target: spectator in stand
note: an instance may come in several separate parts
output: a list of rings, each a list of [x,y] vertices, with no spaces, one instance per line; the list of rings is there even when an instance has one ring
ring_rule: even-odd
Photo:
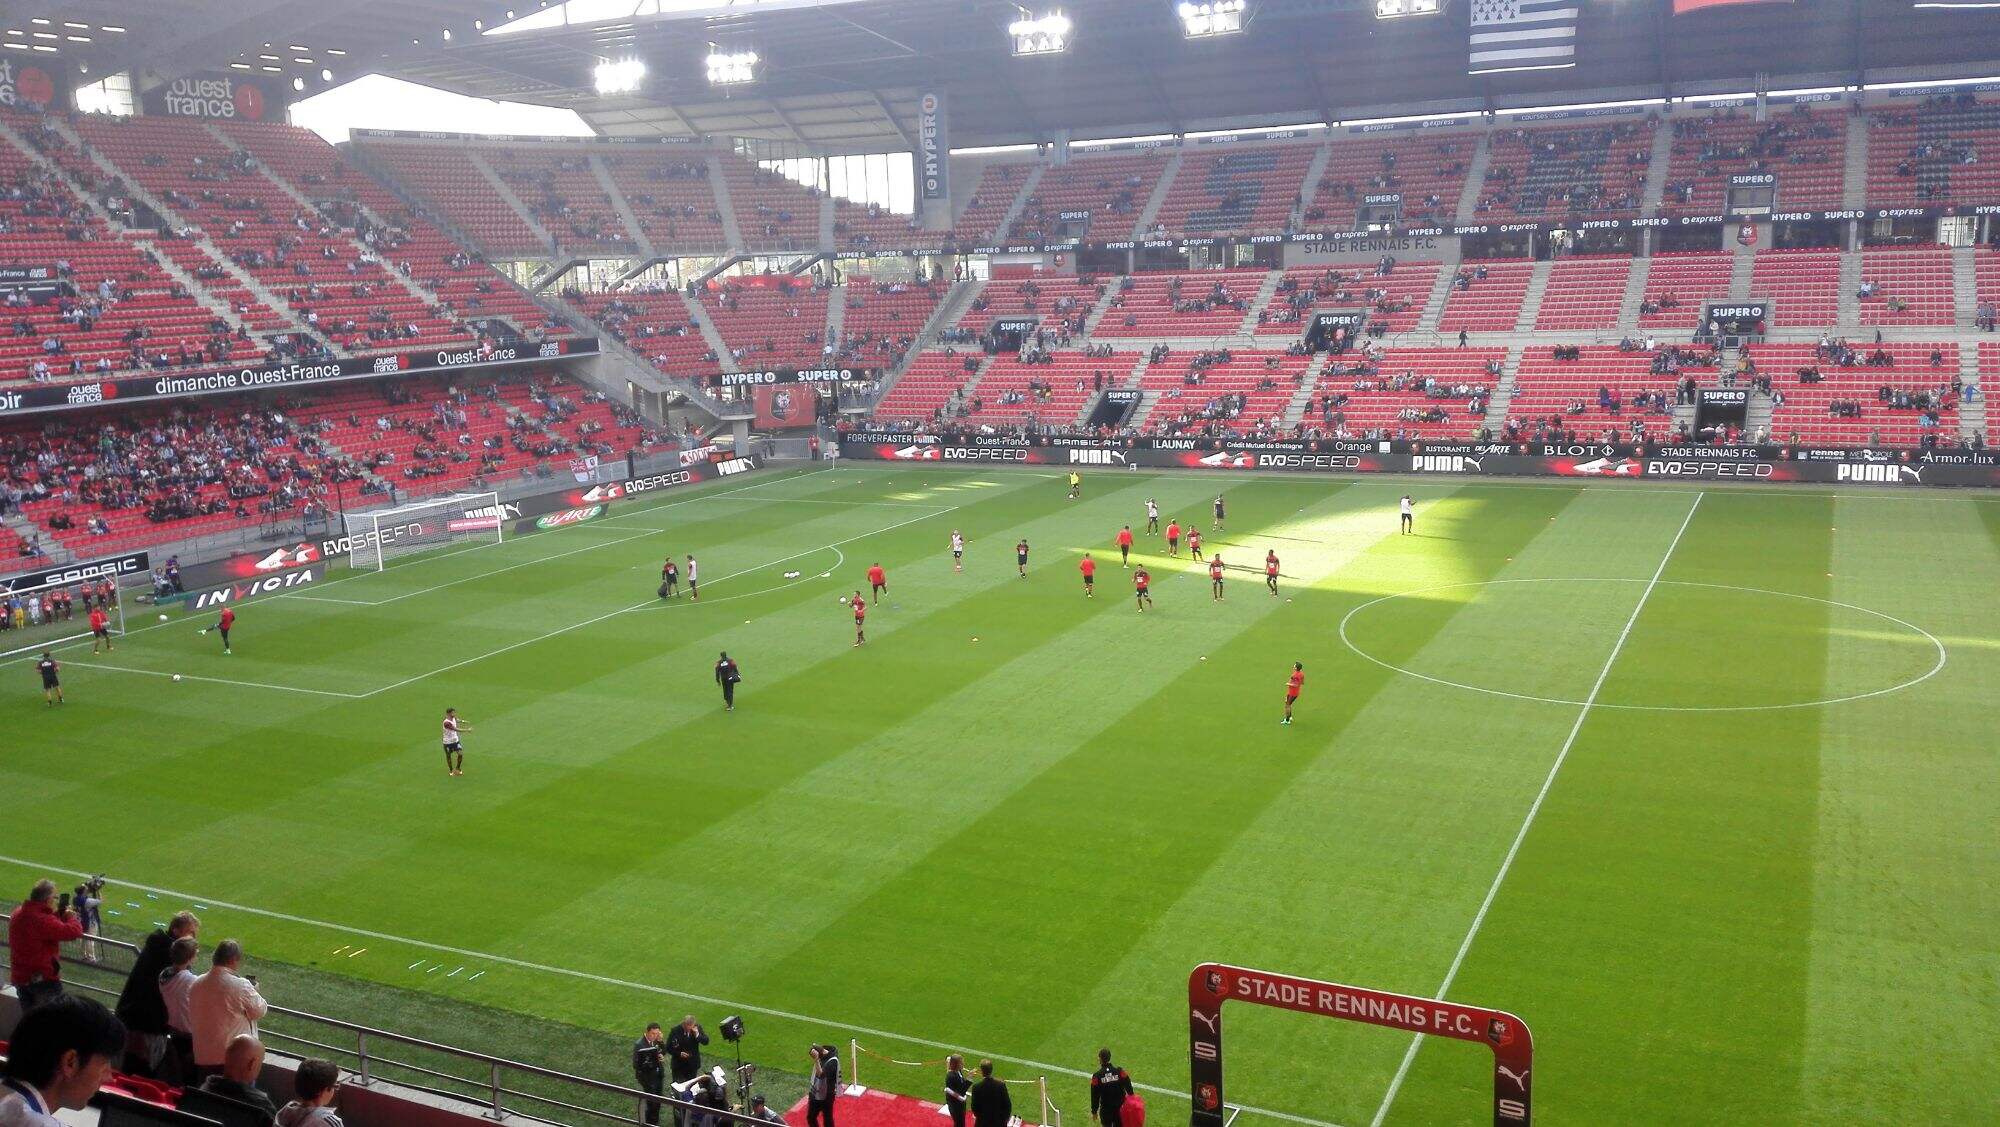
[[[198,953],[198,942],[191,934],[174,940],[170,948],[169,964],[158,976],[156,987],[166,1010],[167,1049],[158,1069],[158,1078],[173,1083],[190,1083],[193,1077],[191,989],[197,978],[191,968]]]
[[[1098,1055],[1100,1067],[1091,1077],[1090,1084],[1091,1113],[1105,1127],[1121,1127],[1122,1120],[1120,1110],[1134,1093],[1133,1084],[1125,1070],[1113,1064],[1110,1050],[1102,1047]]]
[[[273,1101],[257,1084],[265,1058],[265,1048],[258,1038],[249,1034],[242,1034],[232,1039],[226,1048],[223,1069],[220,1075],[209,1077],[201,1086],[203,1091],[254,1107],[268,1115],[275,1116],[277,1108]]]
[[[127,1029],[128,1041],[123,1067],[126,1072],[143,1076],[153,1076],[167,1049],[168,1013],[161,987],[162,976],[172,966],[172,950],[176,939],[197,936],[200,922],[191,912],[183,911],[174,916],[165,928],[157,928],[145,938],[117,1001],[116,1012]]]
[[[34,884],[29,897],[9,917],[8,938],[11,982],[24,1012],[63,996],[60,973],[60,944],[83,936],[83,925],[77,914],[68,907],[66,895],[58,904],[55,882],[45,879]]]
[[[339,1092],[339,1068],[334,1062],[322,1059],[307,1059],[302,1062],[294,1077],[295,1098],[279,1111],[276,1121],[279,1127],[343,1127],[342,1120],[330,1109]]]
[[[83,1110],[102,1084],[109,1079],[125,1039],[125,1029],[109,1009],[92,999],[59,997],[25,1013],[12,1031],[0,1094],[0,1127],[66,1127],[54,1114],[57,1110]]]
[[[195,1073],[203,1078],[221,1073],[229,1043],[239,1035],[257,1033],[256,1024],[268,1011],[268,1004],[259,993],[254,979],[238,974],[244,955],[239,942],[229,938],[218,945],[213,954],[211,970],[192,983],[189,989],[189,1001],[193,1038]]]
[[[990,1060],[983,1060],[978,1067],[982,1078],[972,1089],[970,1105],[975,1127],[1007,1127],[1012,1117],[1011,1098],[1005,1083],[993,1076],[994,1065]]]

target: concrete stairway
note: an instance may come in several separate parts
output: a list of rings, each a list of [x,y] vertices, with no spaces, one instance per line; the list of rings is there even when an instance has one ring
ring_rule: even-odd
[[[1483,130],[1478,137],[1468,165],[1467,178],[1455,211],[1456,222],[1463,224],[1474,222],[1475,209],[1491,157],[1491,133]]]
[[[726,372],[736,372],[741,370],[732,357],[729,347],[712,320],[707,309],[694,299],[687,299],[692,319],[695,321],[704,340],[717,356],[722,370]]]
[[[1951,249],[1952,258],[1955,310],[1954,324],[1959,330],[1972,331],[1976,329],[1976,317],[1978,301],[1975,248],[1970,246],[1958,246]]]
[[[1518,333],[1532,331],[1547,288],[1554,261],[1545,259],[1536,262],[1513,330]]]
[[[1323,143],[1316,147],[1313,158],[1308,167],[1300,194],[1300,199],[1289,215],[1289,225],[1294,231],[1303,227],[1305,214],[1313,206],[1320,182],[1330,162],[1331,150],[1330,144]]]
[[[1987,390],[1981,381],[1979,367],[1979,345],[1969,340],[1963,340],[1958,344],[1959,377],[1968,389],[1977,389],[1978,394],[1970,400],[1962,400],[1958,411],[1961,431],[1967,437],[1975,435],[1984,437],[1988,434],[1986,398]]]
[[[1733,250],[1732,269],[1729,292],[1730,301],[1743,302],[1753,296],[1750,291],[1754,267],[1754,248],[1738,245]],[[1784,316],[1784,310],[1775,310],[1776,315],[1780,317]]]
[[[1170,191],[1171,186],[1183,163],[1183,151],[1176,149],[1170,157],[1161,175],[1128,236],[1132,238],[1143,238],[1154,223]]]
[[[600,187],[609,198],[642,256],[647,259],[657,257],[658,253],[627,198],[617,184],[600,155],[592,154],[588,156],[588,163]]]
[[[1295,427],[1306,421],[1306,414],[1318,389],[1318,382],[1333,358],[1332,352],[1320,352],[1313,356],[1297,389],[1281,415],[1281,422],[1288,428]]]
[[[1865,204],[1868,153],[1867,119],[1864,114],[1849,114],[1846,123],[1846,148],[1843,172],[1843,209],[1861,209]]]
[[[1523,355],[1523,347],[1517,345],[1509,348],[1503,364],[1501,374],[1494,388],[1482,426],[1495,436],[1501,433],[1517,387],[1517,374]]]
[[[1283,270],[1272,270],[1267,272],[1256,295],[1249,303],[1244,316],[1237,330],[1239,335],[1253,336],[1257,325],[1257,316],[1272,300],[1283,277]]]
[[[253,334],[256,332],[243,317],[235,312],[228,301],[211,292],[203,282],[177,263],[157,245],[157,241],[150,236],[133,239],[134,244],[150,251],[157,261],[157,268],[184,287],[196,300],[226,322],[232,330]]]
[[[1661,121],[1655,130],[1642,199],[1642,216],[1651,217],[1657,214],[1659,201],[1666,185],[1670,166],[1673,135],[1670,121]]]
[[[1093,335],[1102,319],[1109,311],[1113,300],[1119,292],[1119,276],[1110,276],[1103,279],[1104,293],[1096,301],[1087,315],[1084,323],[1082,336],[1089,337]]]
[[[1844,333],[1858,330],[1860,323],[1860,307],[1857,292],[1862,280],[1862,254],[1858,251],[1842,253],[1840,260],[1840,279],[1838,323]]]
[[[1635,331],[1649,280],[1651,257],[1639,257],[1633,259],[1619,313],[1618,328],[1623,331]]]
[[[509,206],[542,243],[548,246],[553,254],[555,243],[554,237],[525,203],[477,151],[468,149],[465,154],[468,160],[489,184],[500,198]]]
[[[823,343],[831,343],[837,346],[844,340],[844,327],[846,308],[847,287],[842,285],[828,290],[827,311],[827,318],[822,339]]]
[[[1459,261],[1450,261],[1441,265],[1439,272],[1416,326],[1419,330],[1437,332],[1441,317],[1451,292],[1453,279],[1457,273]]]
[[[150,209],[169,225],[177,228],[189,225],[177,210],[166,205],[164,201],[136,181],[128,177],[106,156],[88,145],[66,120],[48,115],[41,119],[79,151],[86,152],[90,160],[101,171],[123,183],[127,194],[134,200]]]
[[[1034,195],[1040,181],[1047,169],[1048,165],[1037,163],[1029,169],[1008,209],[996,227],[994,242],[1003,244],[1011,235],[1012,226],[1020,217],[1029,201]]]
[[[726,242],[732,252],[741,253],[746,245],[734,208],[728,184],[719,155],[711,154],[707,157],[708,181],[717,203]]]
[[[823,195],[819,200],[816,234],[818,250],[831,251],[835,246],[835,206],[831,197]]]

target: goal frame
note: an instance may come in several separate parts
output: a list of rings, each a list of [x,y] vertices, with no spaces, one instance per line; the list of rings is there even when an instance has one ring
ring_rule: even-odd
[[[0,576],[0,611],[9,617],[8,629],[0,630],[0,660],[51,649],[90,638],[89,607],[79,593],[81,586],[109,581],[112,589],[109,630],[114,637],[126,635],[123,587],[115,574],[103,573],[48,580],[34,584],[22,584],[19,579]],[[73,607],[69,619],[47,619],[36,625],[24,610],[32,601],[64,588],[73,596]],[[25,627],[17,629],[12,626],[12,599],[18,596],[23,601]]]
[[[384,508],[342,513],[343,531],[349,543],[349,565],[356,570],[384,571],[392,554],[384,539],[393,539],[401,521],[436,513],[439,524],[437,532],[445,534],[491,532],[493,544],[503,543],[505,517],[496,491],[451,494]],[[444,547],[455,541],[438,540],[415,552]],[[414,536],[429,536],[417,519]],[[384,538],[384,527],[391,529],[391,536]],[[453,518],[449,510],[456,510],[460,515]]]
[[[1222,1007],[1225,1001],[1237,1001],[1487,1045],[1493,1053],[1493,1121],[1496,1127],[1527,1127],[1531,1122],[1532,1034],[1525,1022],[1509,1012],[1215,963],[1204,963],[1191,970],[1187,983],[1190,1008],[1191,1127],[1224,1127]]]

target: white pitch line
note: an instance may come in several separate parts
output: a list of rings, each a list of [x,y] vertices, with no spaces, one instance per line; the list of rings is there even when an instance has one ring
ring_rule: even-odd
[[[1705,494],[1699,491],[1617,639],[1542,784],[1511,843],[1494,878],[1433,999],[1444,1001],[1521,847],[1599,695],[1636,622],[1657,586]],[[1369,1127],[1379,1127],[1389,1113],[1425,1036],[1415,1034]]]
[[[552,638],[629,613],[660,605],[658,599],[654,598],[565,626],[538,636],[518,641],[486,653],[470,658],[378,688],[361,696],[370,697],[390,691]],[[893,525],[761,563],[711,580],[712,585],[805,556],[835,549],[858,540],[885,534],[910,524],[940,516],[958,508],[953,507],[911,518]]]
[[[1084,1079],[1092,1073],[1000,1052],[985,1051],[960,1045],[767,1007],[681,991],[661,986],[601,975],[564,966],[556,966],[340,924],[129,881],[118,882],[127,888],[310,927],[543,973],[685,1000],[729,1010],[737,1010],[968,1055],[1014,1062],[1039,1070]],[[1285,1112],[1244,1105],[1242,1111],[1314,1127],[1342,1127],[1336,1123]],[[0,854],[0,862],[37,871],[80,876],[96,876],[96,872],[85,872]],[[1188,1099],[1186,1091],[1135,1082],[1136,1088],[1177,1099]]]
[[[280,598],[292,597],[317,601],[354,602],[368,606],[386,606],[402,600],[499,575],[521,568],[549,562],[588,552],[615,546],[657,534],[659,529],[588,545],[569,551],[525,561],[385,598],[371,601],[347,600],[323,600],[316,596],[279,594]]]
[[[361,699],[369,694],[362,694],[307,688],[303,687],[214,677],[192,674],[180,674],[75,660],[62,663],[85,668],[169,678],[176,678],[254,688],[301,693],[347,699]]]

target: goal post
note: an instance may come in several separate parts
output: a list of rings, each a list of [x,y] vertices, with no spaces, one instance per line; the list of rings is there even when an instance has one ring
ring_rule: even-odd
[[[457,494],[389,508],[341,514],[349,549],[350,565],[358,570],[382,571],[392,560],[450,545],[472,542],[501,543],[504,537],[504,514],[495,492]]]
[[[1534,1037],[1519,1017],[1503,1011],[1215,963],[1203,963],[1189,974],[1192,1127],[1225,1127],[1222,1008],[1225,1001],[1243,1002],[1486,1045],[1493,1056],[1493,1121],[1496,1127],[1529,1127],[1531,1120],[1530,1082]]]
[[[10,580],[0,576],[0,651],[0,658],[34,653],[91,637],[90,612],[101,607],[106,612],[108,632],[115,637],[126,633],[125,612],[122,591],[115,578],[104,574],[80,578],[71,575],[52,580],[37,575]]]

